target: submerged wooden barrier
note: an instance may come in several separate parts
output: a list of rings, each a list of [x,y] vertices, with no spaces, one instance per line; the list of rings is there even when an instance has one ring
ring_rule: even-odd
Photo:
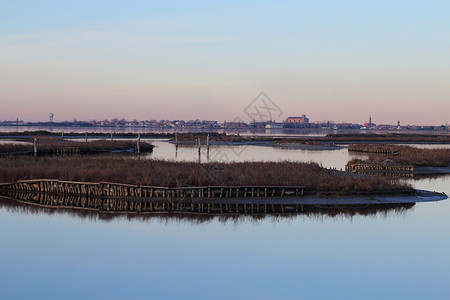
[[[288,197],[292,196],[296,197],[303,196],[305,188],[304,186],[216,186],[194,187],[177,187],[173,188],[165,187],[145,186],[103,182],[98,183],[66,181],[50,179],[41,179],[37,180],[24,180],[12,183],[8,183],[0,184],[0,190],[9,191],[36,192],[36,193],[57,194],[86,196],[99,197],[123,197],[146,198],[249,198],[272,197]]]
[[[393,165],[378,163],[348,163],[344,169],[348,172],[359,174],[377,175],[388,176],[397,176],[414,177],[414,165]]]
[[[248,214],[253,213],[257,214],[284,213],[298,213],[304,211],[304,204],[271,203],[247,203],[238,201],[232,202],[231,199],[227,202],[201,201],[196,201],[193,199],[189,199],[182,201],[172,201],[162,198],[149,200],[133,198],[107,198],[60,194],[35,193],[14,191],[9,191],[4,195],[19,202],[43,207],[94,210],[100,212],[123,213],[193,213],[216,214],[226,214],[230,213],[235,214]]]

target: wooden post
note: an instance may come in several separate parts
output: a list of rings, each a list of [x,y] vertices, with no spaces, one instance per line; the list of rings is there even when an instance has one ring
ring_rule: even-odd
[[[138,133],[137,144],[137,154],[140,155],[140,133]]]
[[[201,161],[201,140],[202,139],[198,138],[198,154],[199,164]]]
[[[178,136],[176,131],[175,134],[175,143],[176,147],[175,152],[175,159],[177,159],[178,151]]]
[[[64,139],[64,133],[65,132],[61,131],[61,139]]]
[[[85,133],[85,142],[89,141],[88,140],[88,136],[86,131]]]
[[[207,134],[207,160],[209,163],[209,134]]]
[[[34,141],[34,156],[37,156],[37,139],[35,136]]]
[[[113,141],[113,132],[111,132],[110,140]]]

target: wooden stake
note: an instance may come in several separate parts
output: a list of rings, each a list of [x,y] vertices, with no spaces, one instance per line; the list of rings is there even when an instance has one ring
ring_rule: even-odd
[[[34,141],[34,156],[37,156],[37,139],[35,136]]]
[[[201,161],[201,141],[199,137],[198,139],[198,152],[199,164]]]
[[[140,153],[140,133],[138,133],[137,144],[137,152],[139,156]]]
[[[209,163],[209,155],[210,157],[209,152],[209,133],[207,136],[207,160]]]

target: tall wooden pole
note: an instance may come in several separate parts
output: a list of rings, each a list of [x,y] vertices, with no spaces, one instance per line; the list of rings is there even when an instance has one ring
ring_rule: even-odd
[[[209,163],[209,134],[207,134],[207,160]]]
[[[201,140],[202,139],[198,138],[198,152],[199,164],[201,161]]]
[[[35,136],[34,141],[34,156],[37,156],[37,139]]]
[[[137,154],[140,155],[140,133],[138,133],[137,144]]]

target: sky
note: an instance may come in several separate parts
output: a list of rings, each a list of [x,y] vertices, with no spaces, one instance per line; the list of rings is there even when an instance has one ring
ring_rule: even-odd
[[[365,123],[370,114],[376,124],[395,124],[440,125],[450,122],[450,1],[242,1],[120,1],[106,0],[48,1],[0,0],[0,120],[46,121],[52,111],[55,121],[124,118],[131,120],[157,119],[246,120],[245,108],[263,91],[281,110],[273,119],[280,121],[287,117],[305,114],[313,121],[331,120],[337,122]]]

